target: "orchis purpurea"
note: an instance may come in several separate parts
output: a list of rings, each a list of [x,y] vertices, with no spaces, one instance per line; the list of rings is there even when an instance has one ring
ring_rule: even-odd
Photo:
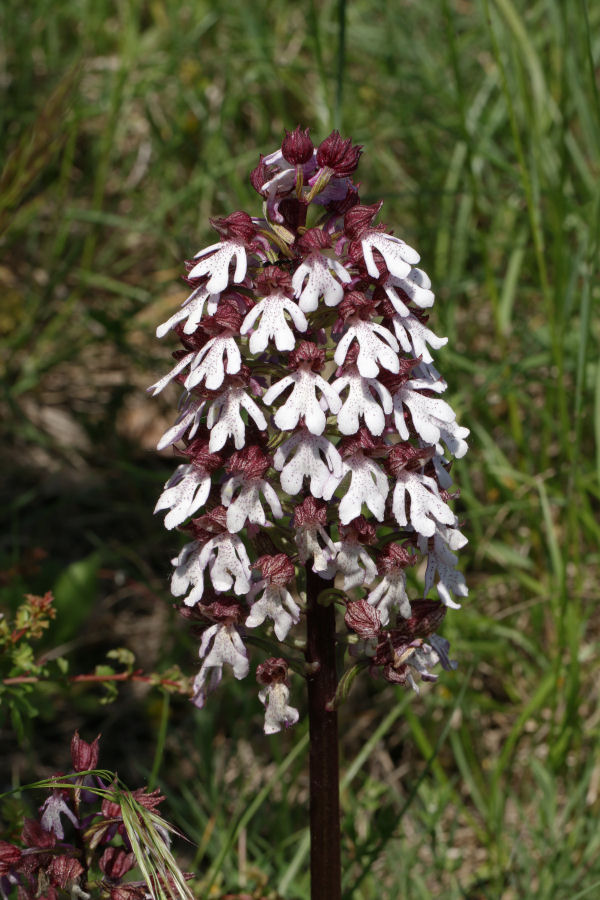
[[[319,588],[347,614],[358,601],[371,608],[368,639],[355,624],[356,616],[346,614],[354,666],[362,651],[367,672],[417,688],[417,678],[432,680],[431,665],[449,666],[446,642],[429,631],[433,606],[440,623],[446,607],[457,608],[467,589],[454,552],[466,543],[449,503],[449,457],[465,455],[468,430],[458,425],[452,407],[440,397],[447,385],[433,365],[432,352],[447,343],[426,326],[434,295],[416,251],[375,221],[383,204],[362,205],[353,177],[362,149],[334,132],[315,148],[307,130],[298,128],[284,137],[281,148],[262,158],[250,178],[263,200],[262,217],[239,211],[211,222],[221,240],[196,254],[187,269],[191,292],[180,310],[156,330],[159,338],[174,330],[182,342],[173,370],[150,388],[155,395],[173,380],[184,388],[179,418],[158,445],[178,444],[184,461],[167,482],[155,510],[167,510],[165,526],[186,530],[192,538],[173,560],[172,590],[204,628],[194,699],[201,706],[227,666],[241,679],[250,671],[248,645],[256,628],[273,641],[273,657],[256,661],[267,733],[295,723],[299,714],[290,706],[288,666],[299,671],[296,632],[306,624],[308,569],[323,582]],[[408,596],[405,571],[424,556],[427,563],[422,598]],[[405,621],[412,622],[409,639],[402,638]],[[423,599],[436,590],[439,601]]]

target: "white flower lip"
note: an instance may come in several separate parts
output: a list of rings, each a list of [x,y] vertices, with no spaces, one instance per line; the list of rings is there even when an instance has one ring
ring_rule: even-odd
[[[244,280],[247,269],[247,261],[246,250],[243,244],[237,241],[225,241],[211,246],[199,252],[194,258],[200,260],[191,270],[188,275],[188,279],[193,279],[208,276],[208,280],[205,287],[210,294],[219,294],[226,289],[229,283],[229,269],[231,261],[235,261],[235,268],[233,276],[233,281],[238,284]]]

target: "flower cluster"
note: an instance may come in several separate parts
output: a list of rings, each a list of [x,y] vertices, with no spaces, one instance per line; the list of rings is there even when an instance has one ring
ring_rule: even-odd
[[[88,900],[92,885],[95,890],[94,895],[107,900],[145,900],[149,895],[146,881],[124,880],[138,865],[124,820],[121,804],[122,795],[98,778],[79,774],[97,768],[99,748],[99,738],[88,744],[76,732],[71,742],[72,773],[57,777],[39,811],[39,817],[26,819],[20,837],[13,842],[0,840],[0,892],[3,898],[16,897],[21,900],[57,900],[61,897]],[[149,792],[141,788],[130,795],[133,804],[150,812],[157,818],[155,811],[163,799],[157,791]],[[157,825],[157,833],[168,847],[168,831]]]
[[[220,239],[191,260],[186,277],[192,291],[178,312],[157,329],[159,338],[174,329],[181,342],[172,370],[149,389],[156,394],[173,380],[184,388],[178,421],[160,440],[159,449],[176,443],[185,460],[166,484],[155,509],[167,511],[166,528],[182,527],[192,538],[173,560],[172,594],[183,599],[185,613],[200,623],[202,634],[194,698],[199,707],[220,681],[224,664],[240,679],[250,672],[248,649],[255,629],[262,628],[261,648],[272,631],[275,655],[258,664],[259,697],[265,708],[265,732],[271,733],[296,722],[299,713],[289,705],[288,665],[293,663],[289,633],[303,622],[303,582],[307,565],[332,588],[344,610],[353,656],[363,655],[372,673],[416,688],[416,677],[433,681],[432,665],[451,667],[445,642],[429,627],[468,592],[454,552],[466,543],[450,501],[450,458],[465,455],[468,430],[460,426],[450,405],[440,397],[447,385],[433,364],[432,352],[447,343],[428,328],[428,312],[435,298],[416,251],[376,220],[382,204],[363,205],[353,178],[362,149],[334,132],[315,148],[307,129],[287,133],[279,150],[261,158],[249,180],[263,200],[263,216],[252,217],[241,210],[211,222]],[[405,573],[422,557],[427,560],[422,598],[409,599]],[[435,590],[439,600],[425,599]]]

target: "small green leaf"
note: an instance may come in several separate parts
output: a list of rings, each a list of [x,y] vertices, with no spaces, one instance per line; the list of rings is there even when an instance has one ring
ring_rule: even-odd
[[[135,656],[133,652],[127,648],[121,647],[112,650],[107,653],[107,658],[116,660],[118,662],[126,668],[128,672],[132,672],[135,661]]]

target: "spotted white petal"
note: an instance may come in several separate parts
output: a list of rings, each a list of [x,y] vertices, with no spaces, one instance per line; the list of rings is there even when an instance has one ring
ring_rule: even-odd
[[[398,474],[393,496],[392,511],[399,525],[404,526],[408,524],[406,509],[406,494],[410,499],[410,523],[419,534],[429,537],[434,534],[436,527],[436,520],[442,523],[450,525],[455,524],[455,516],[449,506],[443,501],[439,495],[437,484],[434,479],[419,472],[403,470]]]
[[[160,440],[157,445],[157,450],[161,450],[179,441],[187,432],[189,440],[193,438],[200,424],[201,416],[205,406],[205,401],[190,395],[184,395],[186,399],[174,426],[167,430]]]
[[[225,290],[229,283],[229,266],[235,260],[235,266],[233,281],[237,283],[243,282],[247,269],[247,260],[245,246],[239,241],[225,241],[212,246],[197,254],[195,258],[201,257],[199,262],[193,267],[188,276],[191,279],[202,277],[208,275],[208,280],[205,286],[209,293],[218,294]],[[210,256],[206,255],[210,252]]]
[[[366,457],[362,453],[358,453],[344,460],[341,477],[336,480],[335,476],[330,478],[326,484],[323,496],[325,500],[329,500],[338,486],[348,473],[352,473],[349,486],[339,505],[339,517],[342,524],[347,524],[355,518],[361,515],[362,505],[365,504],[378,521],[383,521],[385,512],[385,503],[389,488],[388,480],[385,474],[374,461]]]
[[[159,339],[165,336],[178,322],[187,320],[183,330],[185,334],[191,334],[196,330],[201,319],[205,304],[208,299],[208,314],[212,314],[217,310],[220,294],[211,294],[203,284],[194,290],[183,303],[181,308],[168,320],[157,328],[156,334]]]
[[[267,422],[262,412],[252,398],[248,396],[241,387],[230,387],[217,397],[209,409],[207,417],[207,428],[211,431],[208,450],[212,453],[222,449],[229,437],[233,437],[236,450],[242,449],[245,444],[245,424],[239,408],[245,409],[261,431],[267,430]]]
[[[222,486],[221,497],[222,502],[227,508],[227,527],[229,532],[236,533],[242,530],[247,522],[259,525],[265,525],[266,519],[259,495],[263,494],[275,518],[281,518],[284,514],[278,497],[272,486],[264,479],[253,479],[245,480],[243,476],[235,475]]]
[[[196,355],[192,363],[191,370],[184,384],[188,391],[205,380],[205,387],[209,390],[217,390],[224,381],[225,373],[234,374],[240,371],[241,365],[241,354],[234,337],[226,334],[211,338]]]
[[[398,612],[402,617],[407,618],[411,616],[411,607],[406,591],[406,573],[402,570],[394,570],[385,575],[377,586],[367,595],[367,601],[378,610],[382,625],[387,625],[390,620],[390,613]]]
[[[164,377],[148,388],[148,392],[153,396],[157,396],[187,365],[191,363],[195,355],[194,353],[189,353],[181,359],[171,371]]]
[[[347,331],[338,344],[334,356],[335,361],[338,366],[342,366],[352,341],[356,339],[359,345],[357,364],[360,374],[366,378],[373,378],[378,375],[380,366],[394,373],[399,373],[398,343],[389,330],[378,323],[353,319]]]
[[[376,380],[371,378],[364,378],[358,371],[357,367],[352,367],[349,371],[333,382],[332,388],[341,395],[348,387],[348,393],[337,418],[338,428],[342,434],[349,435],[357,432],[360,424],[359,420],[362,416],[367,427],[372,434],[377,436],[382,434],[385,426],[385,415],[391,413],[393,408],[392,398],[387,388]],[[380,405],[375,398],[375,394],[379,395]]]
[[[373,255],[373,249],[377,249],[383,257],[390,274],[398,278],[403,278],[408,275],[412,266],[419,262],[420,256],[416,251],[399,238],[378,231],[370,231],[360,240],[367,270],[370,276],[377,279],[381,274],[375,262]]]
[[[398,313],[403,317],[411,312],[395,289],[400,288],[409,299],[421,308],[428,308],[433,305],[435,296],[430,289],[432,283],[424,271],[414,267],[405,277],[399,278],[391,276],[387,279],[384,288],[390,300]]]
[[[407,440],[409,435],[404,416],[403,403],[409,410],[415,429],[425,443],[438,445],[440,440],[444,441],[450,452],[457,458],[464,456],[468,448],[465,439],[470,433],[468,429],[460,427],[456,421],[456,415],[448,403],[440,399],[428,397],[413,388],[413,381],[408,381],[398,389],[394,396],[394,410],[396,427],[403,440]]]
[[[194,681],[193,692],[193,703],[200,708],[204,706],[207,695],[213,691],[220,682],[222,677],[222,668],[226,664],[231,666],[236,679],[241,679],[247,676],[249,669],[249,663],[245,646],[235,626],[223,624],[217,624],[209,628],[204,634],[200,650],[200,658],[204,657],[201,668]]]
[[[458,549],[467,542],[463,535],[456,529],[438,526],[433,537],[433,547],[429,548],[429,541],[422,537],[418,538],[420,551],[428,554],[424,586],[424,597],[428,594],[431,589],[435,584],[440,600],[447,606],[456,609],[461,606],[452,599],[451,593],[458,597],[465,597],[469,594],[463,574],[456,569],[457,558],[451,549]]]
[[[336,554],[336,549],[330,537],[321,525],[315,526],[303,526],[295,530],[295,539],[298,550],[298,557],[301,564],[304,565],[313,557],[313,571],[318,573],[323,577],[332,578],[336,571],[330,568]],[[330,573],[325,576],[325,572]]]
[[[435,349],[439,349],[447,343],[448,338],[440,338],[424,325],[414,316],[410,314],[406,316],[395,315],[393,319],[394,331],[403,350],[408,353],[412,353],[416,357],[421,357],[425,363],[431,363],[433,359],[426,344],[428,344]]]
[[[343,590],[350,590],[355,587],[372,584],[377,575],[377,567],[365,547],[358,543],[347,541],[336,542],[335,570],[344,576]]]
[[[258,695],[261,703],[265,706],[264,734],[273,734],[281,731],[282,727],[290,727],[298,722],[299,714],[297,709],[288,704],[289,696],[289,688],[283,683],[274,683],[263,688]]]
[[[204,586],[204,572],[205,564],[199,559],[202,547],[198,541],[194,541],[185,545],[178,556],[172,560],[172,564],[176,567],[171,579],[171,593],[176,597],[183,596],[189,590],[188,594],[184,598],[185,605],[192,607],[202,598]]]
[[[319,435],[325,430],[326,420],[323,407],[330,409],[332,413],[337,413],[341,406],[340,398],[330,385],[318,374],[304,368],[300,368],[291,375],[285,377],[275,384],[264,394],[263,401],[267,404],[273,403],[274,399],[288,387],[293,385],[293,389],[285,404],[275,414],[274,420],[277,427],[283,430],[291,430],[296,427],[300,418],[304,417],[306,426],[312,434]],[[316,392],[317,388],[321,392],[323,400],[321,405],[317,399]]]
[[[284,586],[271,584],[266,586],[261,597],[253,603],[250,614],[245,621],[246,627],[252,628],[260,626],[269,617],[274,623],[274,629],[277,640],[284,641],[289,631],[293,625],[298,623],[300,619],[300,609],[289,592]]]
[[[165,518],[165,527],[169,530],[181,524],[202,506],[206,501],[210,492],[211,480],[210,474],[191,464],[185,464],[177,467],[175,472],[165,485],[164,489],[157,502],[154,512],[165,509],[171,510]]]
[[[229,590],[232,586],[235,593],[239,595],[245,594],[249,591],[251,581],[250,562],[244,545],[238,536],[227,533],[222,533],[209,540],[202,548],[199,559],[200,565],[204,568],[208,565],[212,584],[216,591],[220,592]]]
[[[351,280],[351,276],[339,262],[318,252],[313,252],[302,262],[293,275],[292,282],[295,296],[299,299],[299,307],[304,313],[315,311],[318,307],[319,300],[321,296],[328,307],[336,307],[343,298],[343,288],[340,282],[347,283]],[[335,272],[340,281],[333,277],[331,270]]]
[[[285,311],[289,314],[296,329],[301,332],[306,332],[308,325],[307,319],[301,309],[290,299],[281,293],[274,293],[263,299],[247,313],[240,330],[241,334],[247,334],[254,326],[260,316],[260,323],[250,336],[249,349],[252,354],[263,352],[266,348],[270,340],[274,340],[276,346],[279,351],[289,351],[295,348],[295,336],[285,317]]]
[[[331,442],[321,436],[314,436],[304,429],[294,434],[279,447],[274,456],[274,467],[281,472],[281,488],[292,496],[300,492],[305,477],[310,478],[310,490],[313,497],[318,498],[323,497],[323,491],[328,480],[332,475],[339,480],[342,474],[342,462],[339,453]]]

